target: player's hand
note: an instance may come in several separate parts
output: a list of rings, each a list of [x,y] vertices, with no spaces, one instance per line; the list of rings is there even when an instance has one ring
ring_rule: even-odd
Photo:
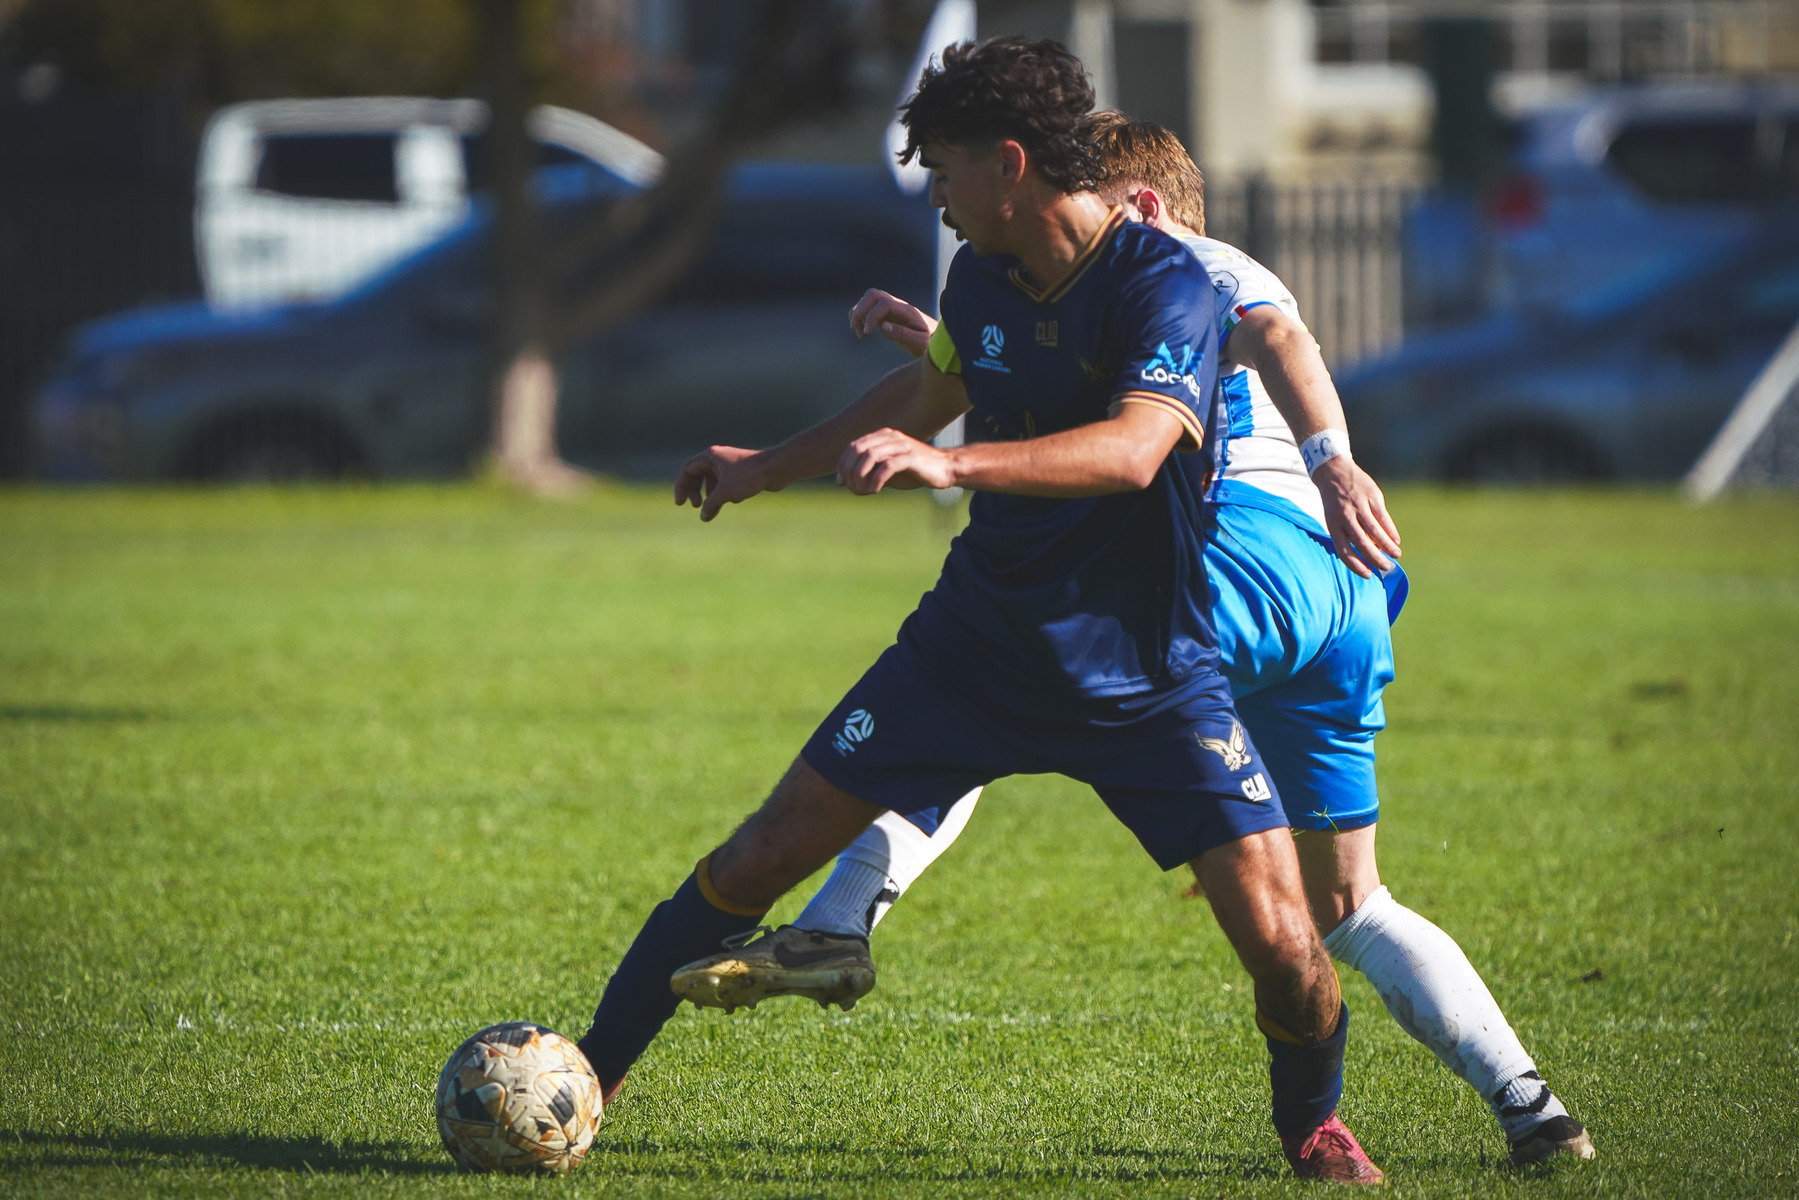
[[[772,488],[760,469],[757,451],[729,446],[713,446],[689,459],[682,467],[675,482],[675,501],[678,506],[690,504],[699,509],[702,521],[711,521],[725,504],[740,502]]]
[[[1400,554],[1400,534],[1386,508],[1382,492],[1373,479],[1348,456],[1339,456],[1322,463],[1312,477],[1321,492],[1326,522],[1337,555],[1351,571],[1364,578],[1372,578],[1371,564],[1378,571],[1389,571]]]
[[[851,327],[859,339],[877,331],[916,358],[924,355],[937,322],[916,307],[895,296],[877,289],[869,289],[850,311],[849,318]]]
[[[936,447],[894,429],[883,429],[863,436],[850,444],[839,459],[836,481],[854,493],[864,495],[875,494],[884,488],[915,489],[920,487],[945,488],[956,486],[957,481],[951,456]]]

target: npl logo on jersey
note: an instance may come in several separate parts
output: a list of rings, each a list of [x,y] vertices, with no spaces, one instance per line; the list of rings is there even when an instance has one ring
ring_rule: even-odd
[[[981,344],[983,356],[972,361],[973,366],[1004,373],[1010,373],[1010,369],[1001,362],[1000,358],[1005,342],[1004,334],[997,325],[990,324],[983,327],[981,333]]]
[[[1141,379],[1146,382],[1166,385],[1178,382],[1183,383],[1195,400],[1203,399],[1197,380],[1190,370],[1193,354],[1191,345],[1184,345],[1178,359],[1170,350],[1166,343],[1162,343],[1141,372]]]
[[[874,732],[874,720],[871,713],[863,709],[858,709],[848,714],[841,730],[834,739],[833,746],[841,756],[846,756],[854,751],[857,745],[869,739]]]

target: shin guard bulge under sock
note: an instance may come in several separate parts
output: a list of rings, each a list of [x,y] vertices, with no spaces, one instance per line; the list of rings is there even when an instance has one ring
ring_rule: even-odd
[[[1271,1054],[1270,1071],[1273,1119],[1277,1133],[1284,1139],[1307,1136],[1335,1113],[1343,1091],[1343,1064],[1349,1018],[1347,1006],[1342,1005],[1335,1030],[1325,1041],[1308,1046],[1301,1043],[1259,1010],[1256,1021],[1265,1036]]]

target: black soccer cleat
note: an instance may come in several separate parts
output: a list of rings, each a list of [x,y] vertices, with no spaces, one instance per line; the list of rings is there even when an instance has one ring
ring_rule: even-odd
[[[1578,1160],[1592,1160],[1595,1156],[1596,1150],[1586,1128],[1571,1116],[1561,1115],[1542,1122],[1523,1137],[1511,1143],[1510,1153],[1503,1165],[1512,1169],[1542,1165],[1563,1156]]]

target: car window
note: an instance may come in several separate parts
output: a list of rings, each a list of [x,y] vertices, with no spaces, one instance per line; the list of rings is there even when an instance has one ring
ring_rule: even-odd
[[[1671,203],[1747,203],[1755,196],[1755,118],[1750,115],[1662,118],[1632,122],[1619,134],[1606,154],[1607,164],[1650,198]]]
[[[576,164],[592,164],[590,159],[562,145],[545,142],[538,145],[538,165],[546,167]]]
[[[395,161],[396,135],[392,133],[362,133],[354,134],[282,134],[263,137],[262,150],[254,185],[260,191],[305,198],[398,203]]]
[[[466,178],[470,192],[483,191],[491,186],[491,155],[487,134],[462,135],[461,143]],[[546,167],[579,164],[594,165],[592,160],[564,146],[555,143],[537,142],[536,167]]]

